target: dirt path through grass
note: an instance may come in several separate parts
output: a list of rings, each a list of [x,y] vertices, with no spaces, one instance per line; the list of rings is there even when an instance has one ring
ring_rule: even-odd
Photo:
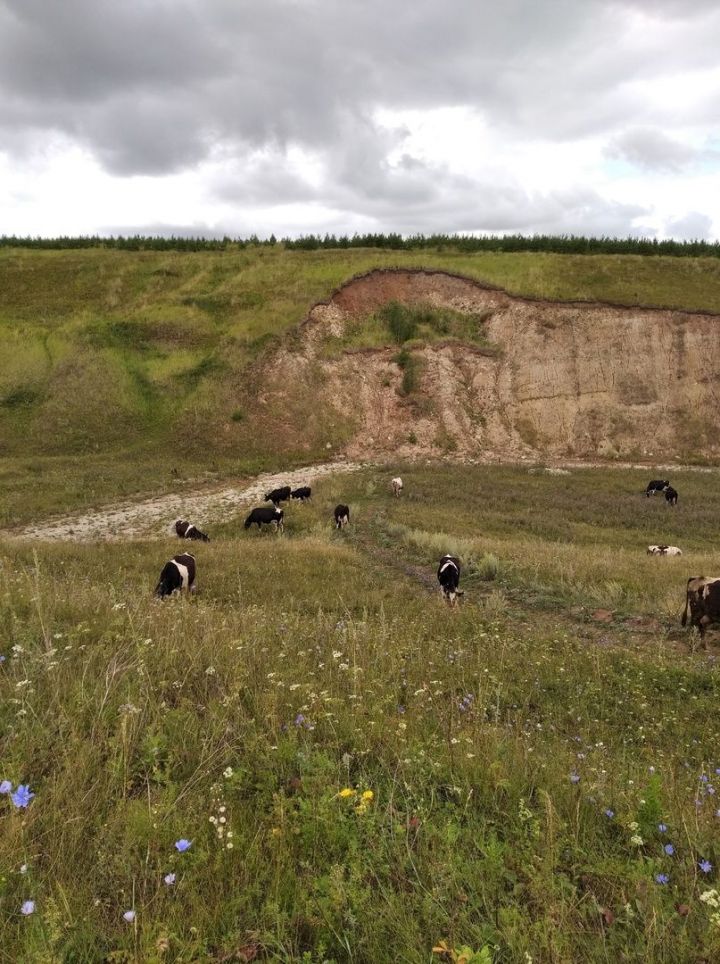
[[[57,518],[28,526],[14,533],[3,533],[10,538],[53,541],[117,541],[131,538],[164,537],[174,532],[172,526],[178,518],[188,519],[203,528],[215,521],[226,521],[242,507],[262,503],[267,490],[286,485],[301,486],[328,475],[355,472],[367,467],[368,463],[354,462],[336,462],[315,465],[279,473],[267,473],[257,476],[252,482],[213,491],[201,490],[170,493],[141,501],[110,505],[90,512]]]

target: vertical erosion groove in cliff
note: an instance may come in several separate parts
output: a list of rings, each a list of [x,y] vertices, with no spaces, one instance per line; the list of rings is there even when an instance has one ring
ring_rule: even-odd
[[[312,308],[300,328],[300,346],[281,350],[266,369],[267,390],[281,407],[328,413],[347,429],[343,445],[350,457],[379,455],[518,458],[528,456],[716,459],[720,448],[712,430],[720,396],[720,318],[714,314],[588,302],[560,303],[514,296],[491,285],[441,271],[392,269],[373,271],[354,278]],[[412,343],[403,357],[412,356],[414,389],[406,392],[407,374],[398,362],[398,346],[337,351],[331,358],[322,350],[330,338],[341,343],[350,326],[374,315],[390,302],[450,310],[479,319],[492,351],[454,340]]]

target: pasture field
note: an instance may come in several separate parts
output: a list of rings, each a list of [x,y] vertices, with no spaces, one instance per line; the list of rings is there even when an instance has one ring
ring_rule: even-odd
[[[290,252],[277,245],[192,253],[90,249],[71,251],[0,250],[0,528],[18,526],[42,516],[133,495],[161,492],[190,480],[194,484],[318,461],[338,452],[343,427],[321,408],[293,438],[279,433],[272,419],[253,409],[268,354],[282,343],[292,346],[293,331],[312,307],[355,274],[385,267],[442,269],[500,286],[515,294],[562,300],[586,299],[720,312],[720,263],[719,259],[488,252],[347,250]],[[361,325],[357,336],[363,345],[388,341],[384,326]],[[456,318],[448,320],[451,332],[468,337]]]
[[[0,794],[0,960],[17,962],[457,961],[468,947],[475,962],[708,962],[720,959],[720,919],[714,891],[720,866],[720,723],[716,633],[703,650],[678,626],[687,576],[717,573],[720,503],[716,472],[686,471],[670,475],[681,496],[676,510],[641,494],[652,472],[578,469],[562,476],[536,468],[395,465],[317,481],[312,503],[287,507],[285,536],[242,531],[243,514],[211,529],[212,543],[196,545],[199,590],[194,598],[157,601],[150,596],[163,562],[180,549],[177,539],[101,544],[5,542],[0,548],[0,778],[35,793],[26,809]],[[438,559],[447,550],[462,557],[464,602],[452,611],[440,601],[434,577]],[[332,508],[341,501],[351,505],[352,525],[340,534],[330,526]],[[681,559],[646,557],[646,546],[659,541],[682,546]],[[406,485],[401,500],[390,496],[387,481],[399,471]]]

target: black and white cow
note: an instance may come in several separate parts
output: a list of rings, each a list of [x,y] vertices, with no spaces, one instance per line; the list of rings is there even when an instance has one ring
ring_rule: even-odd
[[[442,557],[440,561],[437,573],[437,577],[444,597],[450,605],[454,605],[457,597],[464,595],[458,588],[460,577],[460,563],[459,559],[448,554]]]
[[[299,500],[303,502],[311,498],[311,487],[307,486],[303,486],[296,489],[292,490],[291,495],[291,499],[295,500]]]
[[[285,486],[273,490],[265,495],[265,501],[270,501],[277,507],[281,502],[289,500],[291,496],[291,486]]]
[[[659,545],[650,545],[647,549],[647,554],[662,556],[682,556],[682,550],[675,546],[661,544]]]
[[[195,557],[189,553],[183,553],[175,556],[166,563],[161,573],[159,582],[155,590],[155,595],[161,598],[171,595],[177,591],[195,592],[196,566]]]
[[[335,507],[334,514],[335,524],[337,529],[341,529],[350,522],[350,510],[347,505],[339,504]]]
[[[178,520],[175,524],[175,530],[177,535],[181,538],[193,540],[198,540],[206,542],[210,541],[208,536],[188,521]]]
[[[249,529],[251,525],[256,524],[259,530],[263,524],[275,524],[277,531],[282,532],[284,528],[283,520],[284,516],[284,511],[276,506],[272,508],[260,507],[252,510],[245,521],[244,528]]]
[[[668,504],[673,505],[677,505],[678,499],[678,493],[672,486],[668,486],[665,491],[665,498]]]
[[[663,492],[670,486],[670,482],[666,480],[653,480],[648,483],[645,494],[648,498],[658,492]]]
[[[681,625],[686,626],[689,607],[690,613],[690,621],[691,627],[697,627],[702,638],[704,636],[707,626],[711,623],[720,621],[720,577],[690,577],[687,583],[685,607],[681,619]]]

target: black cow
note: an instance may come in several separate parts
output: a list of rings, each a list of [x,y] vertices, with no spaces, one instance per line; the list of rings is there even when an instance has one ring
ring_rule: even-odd
[[[649,497],[657,492],[663,492],[670,486],[670,482],[666,480],[653,480],[648,483],[645,494]]]
[[[460,577],[460,563],[459,559],[448,554],[442,557],[440,561],[437,576],[443,594],[446,600],[450,605],[454,605],[457,597],[464,595],[458,588]]]
[[[291,498],[294,500],[300,500],[303,502],[311,498],[311,487],[307,486],[303,486],[296,489],[291,492]]]
[[[177,535],[181,538],[210,542],[209,537],[195,526],[187,521],[179,520],[175,524],[175,530]]]
[[[155,595],[161,598],[171,595],[175,592],[184,590],[190,593],[195,591],[196,566],[195,557],[189,553],[183,553],[173,557],[164,567],[161,573],[159,582],[155,590]]]
[[[256,524],[259,530],[263,524],[269,524],[274,523],[278,531],[282,532],[284,527],[283,522],[284,512],[276,506],[272,508],[259,507],[253,509],[245,521],[244,528],[249,529],[251,525]]]
[[[677,505],[678,499],[678,493],[672,486],[668,486],[665,492],[665,498],[668,504],[673,505]]]
[[[285,486],[273,490],[265,496],[265,501],[270,501],[277,507],[281,502],[289,500],[291,496],[291,486]]]
[[[347,505],[339,504],[335,507],[334,514],[335,524],[337,529],[341,529],[350,522],[350,510]]]
[[[690,610],[690,621],[691,627],[697,627],[702,638],[705,634],[705,630],[710,623],[720,621],[720,578],[699,576],[688,578],[686,593],[686,603],[681,619],[681,625],[685,626],[687,622],[688,606]]]

